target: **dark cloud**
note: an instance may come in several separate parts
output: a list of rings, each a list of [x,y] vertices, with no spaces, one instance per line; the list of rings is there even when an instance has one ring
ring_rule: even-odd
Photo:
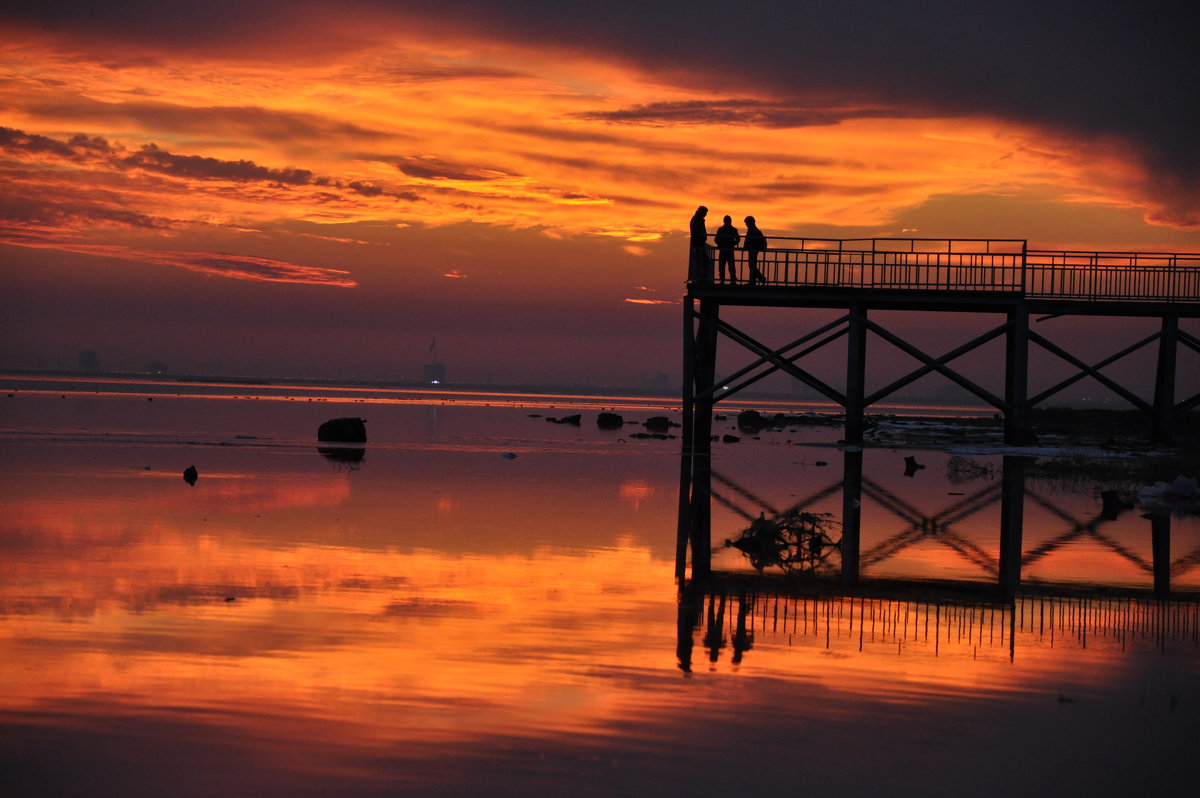
[[[397,168],[404,174],[414,178],[438,180],[479,181],[491,180],[505,175],[496,171],[467,166],[453,165],[439,159],[431,157],[409,157],[394,162]]]
[[[128,167],[144,169],[182,178],[228,180],[239,181],[261,181],[297,185],[314,184],[314,175],[310,170],[292,168],[276,169],[262,166],[247,160],[231,161],[196,155],[178,155],[159,148],[152,143],[121,159],[122,163]]]
[[[358,283],[349,277],[350,271],[308,266],[272,259],[229,254],[153,251],[149,252],[129,251],[128,256],[216,276],[255,281],[295,283],[342,287],[354,287]]]
[[[748,99],[730,99],[718,101],[691,101],[655,102],[612,111],[585,112],[575,115],[580,118],[621,123],[674,126],[691,124],[700,125],[717,124],[774,128],[785,128],[835,124],[853,118],[883,117],[894,118],[905,115],[903,111],[895,108],[810,107]]]
[[[0,222],[5,228],[5,238],[10,241],[15,237],[32,240],[42,240],[47,232],[100,227],[128,228],[150,230],[166,230],[178,227],[181,223],[167,218],[148,215],[120,207],[118,199],[105,197],[105,192],[92,190],[89,196],[81,196],[76,192],[53,191],[41,186],[36,196],[32,196],[28,186],[12,183],[0,176]]]
[[[104,123],[110,126],[118,123],[199,138],[228,137],[245,138],[276,143],[301,140],[324,139],[331,136],[372,141],[386,138],[393,141],[396,136],[339,120],[306,113],[240,106],[188,106],[159,101],[108,103],[81,96],[53,103],[31,103],[21,106],[28,114],[44,119],[54,119],[75,124],[86,122]]]
[[[445,40],[466,33],[536,48],[553,47],[632,63],[667,83],[729,96],[766,98],[791,111],[792,124],[804,121],[803,109],[874,108],[900,114],[992,116],[1035,126],[1078,140],[1082,149],[1115,142],[1146,171],[1144,187],[1161,206],[1153,215],[1165,221],[1186,222],[1200,216],[1200,149],[1195,142],[1200,125],[1200,104],[1193,100],[1200,73],[1194,38],[1194,0],[1081,0],[982,2],[955,0],[769,0],[742,7],[704,0],[686,4],[617,0],[606,2],[527,0],[294,0],[219,0],[187,6],[143,0],[98,4],[85,0],[44,0],[7,9],[5,17],[51,29],[135,43],[143,48],[229,49],[263,41],[263,21],[270,20],[271,39],[350,47],[355,41],[330,21],[387,20]],[[628,111],[644,121],[673,109],[652,106]],[[786,118],[763,111],[765,125]],[[691,109],[692,119],[720,109]],[[726,108],[736,121],[750,118]]]
[[[78,161],[96,154],[108,155],[113,151],[108,142],[101,137],[88,137],[80,133],[66,141],[62,141],[37,134],[29,134],[24,131],[0,126],[0,150],[10,153],[23,153],[35,155],[47,155],[67,160]]]
[[[411,191],[394,189],[363,181],[344,182],[325,176],[316,175],[310,170],[292,167],[278,168],[267,167],[248,160],[233,161],[197,155],[173,153],[154,144],[145,145],[131,152],[100,137],[74,136],[65,141],[0,126],[0,151],[18,159],[47,159],[72,162],[87,161],[121,171],[137,170],[185,180],[224,181],[278,185],[326,187],[346,190],[365,197],[383,196],[410,201],[419,201],[422,197]],[[338,195],[329,193],[329,200],[339,199]]]

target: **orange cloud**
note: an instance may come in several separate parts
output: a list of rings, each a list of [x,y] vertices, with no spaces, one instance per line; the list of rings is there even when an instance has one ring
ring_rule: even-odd
[[[916,109],[862,101],[718,95],[654,79],[626,61],[570,54],[558,48],[516,47],[475,34],[446,34],[436,47],[414,33],[351,30],[347,23],[330,32],[330,44],[301,59],[282,49],[242,58],[219,49],[159,51],[144,59],[115,57],[115,49],[98,40],[28,31],[0,51],[11,77],[0,87],[10,126],[0,131],[3,175],[15,195],[37,205],[42,219],[61,231],[63,246],[97,226],[115,236],[152,232],[183,243],[199,229],[279,231],[293,221],[323,227],[348,224],[441,225],[469,222],[512,228],[538,227],[558,236],[603,236],[644,243],[682,229],[688,211],[702,200],[718,214],[755,214],[769,235],[823,228],[859,235],[889,234],[903,214],[938,197],[1036,192],[1070,207],[1144,207],[1152,222],[1189,226],[1195,219],[1154,200],[1143,170],[1116,147],[1080,141],[996,118],[920,115]],[[305,280],[328,272],[290,272],[252,263],[217,270]]]

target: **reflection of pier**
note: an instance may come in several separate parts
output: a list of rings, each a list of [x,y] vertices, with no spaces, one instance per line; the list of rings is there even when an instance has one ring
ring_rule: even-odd
[[[852,446],[843,452],[843,476],[784,508],[775,505],[726,475],[708,472],[706,484],[681,487],[677,574],[682,581],[689,575],[693,581],[748,586],[771,584],[773,589],[818,591],[825,595],[865,595],[874,590],[951,589],[960,593],[1012,601],[1022,588],[1022,570],[1067,547],[1087,543],[1102,547],[1146,575],[1150,588],[1129,591],[1165,599],[1172,595],[1172,579],[1200,566],[1200,549],[1171,561],[1171,517],[1160,512],[1142,516],[1152,548],[1149,560],[1104,532],[1105,526],[1115,522],[1118,515],[1100,507],[1092,517],[1080,520],[1025,485],[1026,457],[1005,456],[999,482],[987,482],[970,494],[959,496],[937,512],[928,512],[863,475],[862,451]],[[707,496],[710,502],[724,507],[749,524],[743,536],[760,529],[771,529],[841,492],[840,537],[835,543],[837,557],[825,567],[801,573],[769,573],[762,556],[753,561],[760,575],[735,571],[719,572],[712,569],[709,508],[694,507],[698,497]],[[914,546],[932,545],[950,552],[977,573],[975,580],[908,580],[864,578],[862,571],[875,569]],[[999,504],[998,556],[956,530],[957,524]],[[1027,500],[1067,527],[1064,531],[1026,551],[1021,547]],[[900,523],[892,533],[863,552],[860,543],[864,503],[881,509]],[[1086,592],[1086,588],[1038,583],[1037,591]],[[702,509],[706,527],[690,523]],[[771,551],[761,545],[755,552]]]
[[[725,657],[738,666],[756,644],[864,652],[868,650],[894,657],[919,652],[936,657],[944,654],[977,657],[993,652],[1014,661],[1022,645],[1091,648],[1144,646],[1163,651],[1179,646],[1194,648],[1200,639],[1200,603],[1194,599],[1167,601],[1127,596],[1022,596],[1009,603],[963,600],[864,597],[761,592],[732,586],[692,583],[680,592],[677,655],[680,669],[690,673],[699,657],[714,665]],[[695,652],[698,637],[703,651]]]

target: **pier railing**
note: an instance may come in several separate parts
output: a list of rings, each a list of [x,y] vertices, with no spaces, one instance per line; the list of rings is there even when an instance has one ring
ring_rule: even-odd
[[[719,249],[709,248],[710,264],[693,258],[692,282],[706,281],[711,265],[711,280],[721,286],[750,285],[852,289],[1007,294],[1037,299],[1065,299],[1083,301],[1143,301],[1200,304],[1200,254],[1029,250],[1025,239],[824,239],[771,237],[768,250],[753,253],[741,248],[733,249],[733,270],[721,269]]]

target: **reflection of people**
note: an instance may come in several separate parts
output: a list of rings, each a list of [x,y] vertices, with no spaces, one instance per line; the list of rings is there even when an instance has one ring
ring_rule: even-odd
[[[706,281],[712,279],[712,262],[707,241],[707,233],[705,223],[705,219],[708,209],[704,206],[699,206],[690,221],[690,278],[694,281]]]
[[[718,260],[720,277],[721,281],[726,281],[726,268],[728,268],[728,283],[737,284],[734,257],[734,248],[741,242],[741,237],[736,229],[732,224],[731,216],[727,215],[723,219],[723,225],[719,227],[714,236],[714,242],[718,249],[719,256]]]
[[[718,662],[720,650],[725,646],[725,639],[723,633],[726,598],[723,593],[719,598],[719,605],[714,608],[714,597],[709,597],[707,625],[704,641],[704,645],[709,651],[709,660],[713,663]]]
[[[753,216],[747,216],[744,220],[747,226],[746,234],[744,240],[744,247],[746,251],[749,270],[749,283],[752,285],[758,282],[766,280],[766,276],[758,269],[757,264],[758,255],[767,249],[766,237],[758,227]]]
[[[744,652],[753,648],[754,632],[747,629],[747,617],[749,610],[749,602],[746,595],[743,591],[739,596],[736,631],[733,640],[733,652],[732,663],[736,665],[741,663]]]

